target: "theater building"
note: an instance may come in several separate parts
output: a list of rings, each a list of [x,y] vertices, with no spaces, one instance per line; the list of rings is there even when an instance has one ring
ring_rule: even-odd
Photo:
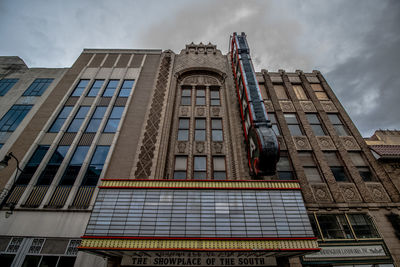
[[[3,130],[9,136],[0,151],[0,159],[12,152],[7,166],[0,170],[0,183],[2,187],[0,219],[0,261],[6,266],[78,266],[393,266],[400,261],[400,239],[396,234],[400,222],[385,215],[400,216],[400,194],[398,185],[374,156],[320,72],[255,71],[245,66],[241,77],[233,70],[244,57],[234,58],[231,53],[223,54],[215,45],[190,43],[179,52],[155,50],[85,49],[70,69],[44,69],[38,78],[52,80],[41,96],[29,97],[36,103],[23,119],[7,119],[14,103],[19,104],[25,90],[32,87],[21,73],[5,73],[0,81],[0,91],[7,82],[7,92],[0,97],[9,107],[1,107],[0,131],[6,125],[19,124],[14,131]],[[258,94],[261,105],[254,110],[268,113],[267,127],[272,129],[279,145],[280,157],[274,173],[257,172],[260,164],[252,160],[259,154],[248,139],[254,136],[246,132],[250,127],[244,115],[250,102],[245,103],[239,82],[245,75],[249,84],[259,91],[251,96],[253,107]],[[10,86],[11,79],[20,79]],[[25,72],[35,72],[25,66]]]

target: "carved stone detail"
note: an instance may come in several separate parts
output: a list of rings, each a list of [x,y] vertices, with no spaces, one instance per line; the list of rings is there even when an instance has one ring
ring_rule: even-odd
[[[330,113],[334,112],[337,112],[337,108],[335,106],[332,101],[322,101],[320,102],[325,112],[329,113],[332,112]]]
[[[187,142],[183,141],[179,141],[181,142],[178,142],[177,147],[178,153],[186,153]]]
[[[194,76],[190,76],[184,79],[183,84],[194,84],[211,85],[219,85],[217,79],[208,76],[200,75],[196,76],[196,75]]]
[[[267,112],[274,112],[274,108],[272,102],[270,100],[266,100],[265,102],[264,100],[265,107]]]
[[[360,202],[361,200],[360,196],[354,184],[352,183],[347,183],[343,184],[340,184],[340,187],[342,194],[347,202]]]
[[[220,108],[216,107],[214,107],[211,109],[212,115],[212,116],[216,117],[220,115]]]
[[[180,116],[186,117],[190,116],[190,107],[185,106],[181,106],[183,107],[180,107]]]
[[[296,112],[293,104],[291,101],[279,101],[281,107],[283,112]]]
[[[332,202],[332,198],[330,194],[326,184],[322,184],[312,184],[311,186],[314,193],[315,198],[317,201],[318,202]]]
[[[346,150],[360,150],[360,148],[357,143],[353,136],[341,136],[340,138]]]
[[[197,108],[196,111],[196,115],[199,116],[205,116],[205,108],[201,107],[199,108]]]
[[[367,183],[367,186],[373,197],[374,201],[379,202],[386,202],[390,201],[389,197],[385,191],[383,187],[380,183]]]
[[[292,137],[295,144],[297,150],[311,150],[311,147],[307,139],[307,137],[303,136],[295,136],[293,137]]]
[[[147,120],[146,126],[138,160],[137,166],[135,173],[135,178],[149,178],[151,171],[153,161],[155,146],[157,139],[160,124],[161,120],[161,115],[164,104],[164,100],[166,93],[167,87],[167,83],[169,79],[169,73],[171,65],[171,54],[166,54],[163,58],[161,62],[153,97],[151,106],[149,116]]]
[[[196,146],[195,149],[196,147],[196,152],[199,153],[204,153],[205,151],[205,143],[203,142],[196,142]]]
[[[316,112],[315,106],[313,105],[312,101],[300,101],[300,103],[304,112]]]
[[[223,151],[223,142],[213,142],[212,145],[213,154],[215,153],[217,154],[221,154]]]
[[[336,150],[336,149],[332,140],[329,136],[318,136],[316,137],[319,145],[322,150]]]

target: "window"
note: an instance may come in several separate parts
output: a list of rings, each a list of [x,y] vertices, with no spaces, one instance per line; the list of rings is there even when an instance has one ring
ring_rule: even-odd
[[[21,174],[18,178],[16,182],[17,185],[28,185],[28,184],[36,171],[42,160],[49,148],[49,146],[47,145],[39,145],[33,154],[24,168],[22,173]]]
[[[285,119],[288,125],[288,127],[292,136],[299,136],[303,135],[300,125],[296,116],[296,114],[288,113],[286,114],[284,114]]]
[[[354,238],[351,232],[350,226],[349,225],[346,219],[345,215],[339,214],[334,215],[332,214],[318,214],[317,217],[322,233],[322,236],[327,239],[352,239]]]
[[[71,186],[74,184],[75,180],[78,175],[85,158],[87,153],[89,149],[89,146],[78,146],[75,151],[63,175],[59,184],[60,185],[67,186],[65,185]]]
[[[324,90],[321,86],[320,84],[311,84],[311,86],[315,93],[317,98],[320,100],[329,100],[329,98]]]
[[[181,101],[181,105],[185,105],[190,106],[191,104],[191,88],[189,87],[182,87],[182,94]]]
[[[87,95],[89,97],[93,97],[97,96],[104,82],[104,80],[95,80],[95,81],[92,85],[92,86]]]
[[[362,156],[360,152],[349,152],[349,155],[353,163],[356,167],[357,168],[360,175],[365,182],[375,181],[376,180],[371,171],[368,165]]]
[[[274,84],[273,87],[276,93],[278,100],[281,100],[288,99],[288,98],[287,94],[283,85],[280,85]]]
[[[337,114],[328,114],[328,116],[331,122],[335,129],[336,133],[340,136],[349,136],[349,134],[347,130],[344,126],[341,120]]]
[[[65,157],[68,151],[69,147],[70,146],[58,146],[57,148],[50,159],[47,165],[41,174],[38,180],[37,185],[50,185],[59,168]]]
[[[212,141],[223,141],[223,136],[222,123],[222,119],[211,119],[212,137]]]
[[[190,119],[182,118],[179,119],[178,134],[178,141],[188,141],[189,133],[189,127]]]
[[[112,97],[114,94],[118,85],[119,81],[120,80],[110,80],[108,83],[106,88],[105,91],[104,91],[102,96],[105,97]]]
[[[220,93],[219,88],[216,88],[212,87],[210,91],[210,105],[213,106],[220,106],[221,102],[220,104]]]
[[[0,96],[4,96],[14,85],[14,84],[18,82],[18,79],[4,79],[0,80]]]
[[[275,113],[268,113],[268,117],[272,125],[272,128],[277,136],[281,135],[280,132],[276,118]]]
[[[315,235],[319,238],[323,237],[325,239],[355,239],[353,232],[357,238],[362,239],[376,238],[380,238],[380,237],[370,217],[366,214],[316,214],[314,215],[309,215],[311,224]],[[318,222],[320,229],[316,226]]]
[[[176,156],[175,159],[174,175],[173,176],[174,179],[186,179],[187,177],[187,156]]]
[[[226,172],[225,157],[221,156],[216,156],[218,157],[213,157],[213,176],[214,180],[226,180]]]
[[[82,95],[82,94],[89,82],[89,80],[80,80],[73,92],[71,96],[76,97],[78,97]]]
[[[307,100],[308,98],[302,86],[300,85],[294,85],[292,86],[293,88],[297,98],[300,100]]]
[[[206,179],[206,165],[207,167],[206,160],[206,156],[194,156],[194,168],[193,179]]]
[[[90,108],[90,106],[81,106],[78,111],[73,120],[69,126],[67,130],[67,132],[78,132],[78,131],[84,120]]]
[[[0,121],[0,132],[11,132],[15,131],[15,130],[22,121],[26,115],[30,110],[32,107],[32,105],[13,105],[10,109],[3,117]]]
[[[124,81],[121,88],[118,96],[121,97],[129,97],[129,96],[134,84],[134,80],[124,80]]]
[[[94,114],[93,114],[85,131],[86,132],[93,132],[91,133],[97,132],[98,129],[106,111],[107,107],[105,106],[99,106],[97,107],[96,108]]]
[[[83,179],[82,186],[96,186],[99,178],[103,169],[103,167],[109,151],[109,146],[97,146],[90,163],[88,168]]]
[[[306,114],[307,119],[313,131],[316,136],[325,136],[326,134],[324,129],[323,128],[319,118],[317,115],[318,114]]]
[[[206,120],[204,119],[195,119],[195,141],[205,141],[206,139]]]
[[[35,79],[35,80],[28,88],[24,93],[23,96],[41,96],[45,90],[46,90],[53,80],[54,79],[49,79],[37,78],[39,79]]]
[[[201,86],[197,86],[199,87],[196,87],[196,106],[204,105],[206,104],[205,102],[205,98],[206,92],[205,87]]]
[[[317,182],[323,182],[320,172],[317,166],[314,158],[311,152],[299,152],[298,155],[301,163],[302,163],[307,180],[311,183]]]
[[[277,169],[278,179],[281,180],[292,180],[294,179],[294,175],[289,158],[285,155],[281,155],[279,160],[277,164]]]
[[[337,182],[345,182],[349,181],[348,177],[344,168],[336,153],[337,152],[324,152],[326,158],[332,172]]]
[[[108,133],[112,133],[116,132],[121,118],[124,110],[124,106],[114,106],[108,120],[104,130],[104,132]]]
[[[357,238],[378,238],[380,237],[370,217],[365,214],[347,214],[348,218],[349,218],[350,224]]]
[[[50,127],[49,132],[59,132],[63,125],[73,108],[73,106],[64,106],[60,113],[58,115],[57,119],[54,121],[52,126]]]

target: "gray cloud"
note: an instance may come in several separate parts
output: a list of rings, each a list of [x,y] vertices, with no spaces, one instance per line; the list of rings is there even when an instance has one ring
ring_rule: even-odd
[[[178,53],[187,43],[211,42],[227,53],[229,36],[233,31],[246,32],[256,70],[264,68],[274,72],[278,69],[311,71],[316,68],[322,72],[363,135],[369,135],[377,128],[400,128],[398,116],[400,110],[398,89],[400,82],[397,74],[400,64],[398,51],[400,31],[399,3],[395,1],[378,1],[368,0],[350,1],[344,0],[322,1],[260,1],[256,0],[242,1],[233,0],[205,1],[192,1],[184,0],[166,1],[156,0],[138,1],[124,0],[116,1],[96,0],[80,1],[76,0],[64,1],[58,0],[50,1],[6,0],[0,2],[0,54],[5,55],[19,55],[30,67],[59,67],[70,66],[84,48],[152,48],[171,49]]]

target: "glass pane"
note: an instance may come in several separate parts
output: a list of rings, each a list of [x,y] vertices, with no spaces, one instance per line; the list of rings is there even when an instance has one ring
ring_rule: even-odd
[[[337,154],[334,152],[324,152],[324,154],[328,162],[328,165],[331,166],[340,166],[342,165],[338,158]]]
[[[341,136],[349,136],[348,132],[347,131],[344,127],[343,125],[334,125],[335,130],[338,135]]]
[[[206,139],[206,134],[205,130],[195,130],[195,141],[205,141]]]
[[[293,88],[298,99],[302,100],[306,100],[308,99],[306,94],[302,86],[300,85],[293,85]]]
[[[349,155],[352,161],[355,166],[368,166],[365,162],[360,152],[349,152]]]
[[[179,129],[189,129],[189,119],[179,119]]]
[[[174,174],[174,179],[186,179],[186,171],[175,171]]]
[[[224,171],[214,171],[213,176],[214,180],[226,180],[226,172]]]
[[[281,180],[292,180],[294,179],[293,174],[291,171],[280,171],[276,172],[278,173],[278,179]]]
[[[57,267],[67,267],[74,266],[74,265],[76,258],[77,257],[60,257],[59,263],[58,263]]]
[[[62,110],[58,116],[58,118],[67,118],[72,110],[73,108],[73,106],[64,106]]]
[[[321,126],[322,125],[316,124],[312,125],[311,126],[311,127],[313,131],[316,136],[324,136],[326,135],[325,132]]]
[[[305,167],[304,169],[306,177],[309,182],[322,182],[322,179],[318,170],[316,167]]]
[[[299,159],[303,166],[314,166],[316,165],[313,157],[311,152],[298,152]]]
[[[189,131],[187,130],[178,130],[178,141],[188,141],[188,139]]]
[[[274,129],[275,134],[279,136],[280,135],[280,131],[277,125],[275,124],[273,124],[272,127],[273,131]]]
[[[91,119],[91,120],[88,125],[85,131],[86,132],[97,132],[97,130],[98,130],[101,123],[101,119]]]
[[[328,114],[328,118],[330,119],[331,123],[335,125],[336,124],[342,124],[341,120],[339,119],[338,115],[334,114]]]
[[[290,114],[290,113],[288,114],[284,114],[285,119],[288,124],[298,124],[298,122],[297,118],[295,114]]]
[[[109,146],[97,146],[95,152],[93,156],[90,164],[92,165],[93,164],[97,165],[100,164],[104,164],[105,161],[109,150]]]
[[[191,95],[191,89],[183,89],[182,92],[182,96],[190,97]]]
[[[206,172],[195,171],[194,174],[193,178],[196,179],[206,179]]]
[[[83,162],[89,149],[89,146],[78,146],[74,153],[74,154],[70,162],[70,165],[81,165]]]
[[[90,108],[90,106],[81,106],[78,111],[76,115],[75,114],[75,118],[85,118],[85,117],[87,114]]]
[[[344,182],[348,181],[348,178],[345,172],[343,167],[331,167],[331,170],[334,176],[336,181],[340,182]]]
[[[122,117],[122,113],[123,113],[125,107],[121,106],[114,106],[112,111],[110,115],[110,118],[116,119],[120,119]]]
[[[288,99],[286,92],[283,86],[281,85],[275,85],[273,86],[279,100],[280,99]]]
[[[306,114],[307,120],[308,120],[310,124],[320,124],[320,122],[317,115],[315,114]]]
[[[213,157],[213,165],[214,171],[225,171],[225,157]]]
[[[92,117],[95,118],[103,118],[104,115],[106,111],[107,107],[105,106],[98,106],[100,107],[96,107],[96,109]]]
[[[49,162],[49,164],[61,164],[61,163],[64,159],[66,154],[67,154],[69,147],[70,146],[59,146],[54,153],[51,158]]]
[[[196,105],[205,105],[205,98],[201,97],[197,97],[196,100]]]
[[[223,141],[223,131],[221,130],[212,130],[212,140],[215,141]]]
[[[317,217],[324,238],[329,239],[344,239],[353,238],[352,234],[351,233],[350,228],[344,216],[345,215],[326,215],[318,214]]]
[[[0,261],[2,265],[2,266],[6,267],[10,267],[15,257],[15,254],[3,254],[1,255],[0,256]]]
[[[212,119],[212,129],[222,129],[222,120],[220,119]]]
[[[104,132],[112,133],[116,132],[119,124],[120,119],[109,119],[105,127]]]
[[[323,89],[320,84],[311,84],[312,89],[315,91],[323,91]]]
[[[357,167],[358,170],[361,177],[362,177],[363,181],[364,181],[368,182],[376,180],[374,178],[374,177],[371,172],[369,168],[370,167]]]
[[[41,256],[39,256],[27,255],[24,260],[23,265],[22,263],[22,267],[36,267],[38,265],[41,258]]]
[[[57,263],[59,257],[57,256],[44,256],[43,255],[42,260],[39,266],[40,267],[55,267]]]
[[[195,156],[194,159],[194,170],[197,171],[205,171],[206,169],[206,157],[204,156]]]
[[[268,113],[268,117],[272,124],[277,123],[275,114],[273,113]]]
[[[324,92],[315,92],[316,95],[319,100],[329,100],[329,99],[326,93]]]
[[[281,156],[277,164],[277,171],[291,171],[291,167],[290,164],[288,157],[284,156]]]
[[[213,106],[219,106],[220,104],[220,100],[218,99],[211,99],[210,105]]]
[[[299,125],[294,124],[292,125],[288,125],[288,127],[292,136],[302,136],[303,134],[299,126]]]
[[[219,99],[219,91],[217,90],[211,90],[210,93],[212,99]]]
[[[195,129],[205,129],[205,119],[196,119],[195,124]]]
[[[191,105],[191,98],[189,97],[182,97],[181,100],[181,105]]]
[[[201,89],[197,89],[196,92],[196,96],[200,96],[205,97],[205,90]]]
[[[187,166],[187,157],[185,156],[177,156],[175,159],[175,170],[185,170],[186,172]]]
[[[67,132],[78,132],[83,121],[83,119],[74,119],[71,123],[67,130]]]
[[[348,217],[351,225],[357,238],[379,238],[379,235],[374,227],[371,218],[364,214],[348,214]]]

